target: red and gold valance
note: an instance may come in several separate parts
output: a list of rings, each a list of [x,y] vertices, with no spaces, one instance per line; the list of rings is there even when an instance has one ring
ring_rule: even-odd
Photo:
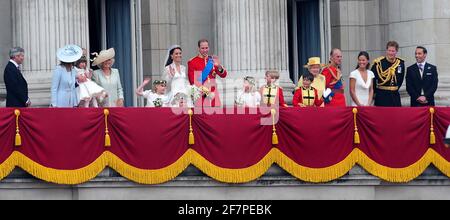
[[[277,125],[261,125],[261,118],[271,119],[271,113],[265,114],[174,114],[171,109],[150,109],[132,108],[128,109],[20,109],[0,109],[0,179],[6,178],[15,167],[20,167],[37,178],[57,184],[81,184],[94,178],[106,167],[110,167],[132,181],[144,184],[160,184],[174,179],[191,164],[197,167],[215,180],[228,183],[243,183],[255,180],[263,175],[273,164],[277,164],[298,179],[312,183],[326,182],[338,179],[358,164],[375,176],[390,182],[407,182],[415,179],[432,163],[450,178],[450,151],[443,143],[444,135],[450,122],[450,108],[370,108],[280,109]]]

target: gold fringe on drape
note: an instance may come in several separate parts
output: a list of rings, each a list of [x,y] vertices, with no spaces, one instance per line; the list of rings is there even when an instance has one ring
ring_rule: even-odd
[[[75,170],[60,170],[46,167],[33,161],[26,156],[19,152],[15,152],[6,160],[0,166],[0,180],[8,176],[15,167],[19,167],[35,177],[48,182],[59,184],[72,185],[84,183],[93,179],[104,170],[105,167],[110,167],[119,173],[124,177],[134,182],[142,184],[161,184],[172,180],[179,176],[190,164],[194,165],[207,175],[220,182],[237,184],[250,182],[262,177],[273,164],[277,164],[283,169],[300,180],[313,183],[324,183],[336,180],[347,174],[357,163],[371,174],[389,182],[398,183],[405,183],[413,180],[422,174],[432,162],[446,176],[450,177],[450,162],[445,159],[434,150],[430,148],[419,161],[409,166],[402,168],[392,168],[384,166],[374,161],[359,149],[354,150],[343,160],[337,164],[323,168],[312,168],[303,166],[297,163],[278,149],[274,148],[256,164],[245,168],[237,169],[233,169],[220,167],[214,164],[195,151],[190,149],[174,163],[166,167],[155,170],[147,170],[134,167],[128,164],[112,153],[107,151],[102,154],[97,160],[85,167]]]
[[[354,149],[359,155],[358,164],[362,166],[365,170],[371,174],[380,178],[383,180],[394,183],[405,183],[409,182],[413,180],[422,174],[429,166],[433,162],[435,155],[434,156],[435,150],[429,149],[423,157],[419,160],[413,164],[407,167],[403,168],[391,168],[381,165],[370,158],[364,153],[358,149]]]
[[[192,150],[188,150],[185,154],[174,163],[168,166],[161,169],[153,170],[146,170],[137,168],[130,165],[121,160],[120,158],[115,155],[111,153],[106,153],[106,157],[108,158],[108,162],[109,166],[120,174],[124,177],[136,183],[152,185],[157,184],[161,184],[172,180],[179,176],[190,165]]]
[[[195,151],[191,151],[191,160],[192,164],[203,172],[210,177],[218,181],[225,183],[234,183],[234,184],[251,182],[261,177],[267,172],[274,162],[274,158],[276,158],[278,150],[272,149],[265,157],[256,164],[246,168],[239,169],[235,169],[223,168],[215,165],[206,159],[201,155]]]
[[[301,180],[306,182],[317,183],[323,183],[332,181],[340,178],[348,173],[355,165],[358,160],[358,152],[353,152],[345,159],[339,163],[335,165],[329,167],[323,168],[311,168],[302,166],[298,164],[290,158],[280,151],[278,151],[277,154],[276,163],[286,171],[295,177]]]

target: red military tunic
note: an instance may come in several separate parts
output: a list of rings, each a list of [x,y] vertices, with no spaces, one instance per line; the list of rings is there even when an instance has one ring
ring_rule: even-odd
[[[326,103],[326,107],[346,107],[346,100],[344,92],[344,85],[342,81],[342,75],[340,70],[335,67],[331,65],[326,67],[325,67],[322,73],[322,75],[324,75],[326,79],[326,86],[327,90],[328,88],[332,90],[334,94],[334,96],[331,101],[330,103]]]
[[[308,88],[301,87],[303,88],[298,89],[295,93],[293,101],[293,106],[296,107],[319,107],[323,104],[323,100],[319,98],[318,91],[312,87]]]
[[[210,98],[204,97],[202,99],[197,101],[196,106],[213,107],[219,107],[222,105],[217,87],[216,78],[218,76],[222,78],[227,77],[227,72],[224,68],[222,74],[217,66],[214,67],[205,83],[202,83],[199,79],[208,62],[208,57],[203,57],[200,55],[191,59],[188,63],[188,74],[189,80],[191,85],[194,85],[198,87],[204,86],[204,87],[208,88],[211,93],[214,93],[214,98]]]

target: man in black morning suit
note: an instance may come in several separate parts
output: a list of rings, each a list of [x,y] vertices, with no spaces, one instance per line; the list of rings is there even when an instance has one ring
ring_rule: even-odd
[[[438,76],[437,67],[426,62],[427,54],[428,52],[426,48],[420,46],[416,48],[415,56],[416,56],[417,63],[409,67],[408,66],[406,79],[407,83],[407,90],[411,98],[411,107],[435,106],[435,100],[434,95],[437,90],[438,86]]]
[[[31,104],[30,100],[28,96],[28,85],[20,70],[20,66],[24,60],[24,49],[17,47],[11,49],[9,54],[10,60],[7,65],[4,72],[4,81],[6,88],[7,92],[7,96],[6,107],[16,108],[29,107]]]

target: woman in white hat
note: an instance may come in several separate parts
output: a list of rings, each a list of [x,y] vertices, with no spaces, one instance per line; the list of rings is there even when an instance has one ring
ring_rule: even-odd
[[[95,82],[100,86],[106,90],[108,97],[103,103],[98,103],[104,107],[124,107],[124,94],[119,72],[119,70],[112,68],[114,62],[115,52],[114,48],[112,48],[107,50],[101,51],[97,56],[94,60],[93,65],[99,67],[99,70],[94,71],[92,79]]]
[[[77,107],[79,103],[79,100],[76,87],[77,85],[76,76],[77,78],[77,72],[73,65],[74,63],[82,57],[82,50],[79,46],[73,45],[68,45],[57,50],[57,57],[61,63],[56,68],[54,71],[51,90],[51,106],[59,108],[70,108]]]

